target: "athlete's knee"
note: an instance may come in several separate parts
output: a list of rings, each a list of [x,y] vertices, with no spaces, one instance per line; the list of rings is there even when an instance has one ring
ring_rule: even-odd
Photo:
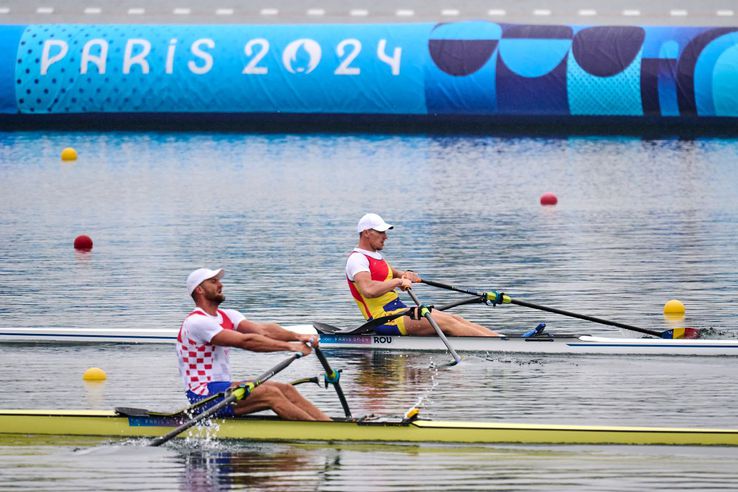
[[[302,394],[292,384],[283,383],[280,387],[281,394],[286,398],[292,401],[295,401],[303,398]]]
[[[282,392],[287,391],[288,391],[293,388],[291,384],[275,381],[271,381],[270,385],[273,390],[277,390]]]
[[[296,388],[290,384],[286,383],[278,382],[272,382],[270,389],[270,397],[275,400],[291,400],[300,395]]]
[[[450,313],[444,313],[445,316],[443,317],[442,322],[449,326],[457,326],[465,322],[464,318],[459,315]]]
[[[452,313],[444,312],[440,311],[436,312],[434,311],[433,317],[438,321],[448,321],[453,320],[459,318],[459,316]]]
[[[282,383],[275,384],[275,382],[270,382],[259,387],[254,390],[253,395],[254,396],[261,398],[265,400],[273,400],[282,396],[282,391],[278,385]]]

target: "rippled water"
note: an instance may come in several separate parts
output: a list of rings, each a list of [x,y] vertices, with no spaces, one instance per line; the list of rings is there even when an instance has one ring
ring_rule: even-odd
[[[184,276],[198,265],[225,266],[228,303],[253,318],[291,324],[318,320],[349,327],[361,323],[342,274],[346,254],[355,245],[355,223],[365,211],[377,211],[395,226],[385,247],[388,258],[402,268],[411,268],[428,277],[477,288],[496,288],[526,300],[658,330],[673,326],[660,313],[666,300],[677,297],[687,305],[686,324],[736,338],[738,175],[736,140],[648,141],[632,138],[546,138],[352,135],[265,135],[134,133],[0,133],[0,324],[4,327],[177,327],[190,306],[184,291]],[[188,442],[156,449],[97,440],[1,438],[0,490],[262,489],[339,490],[498,488],[518,490],[732,488],[738,451],[728,448],[497,446],[468,448],[448,446],[365,446]],[[396,417],[420,400],[426,416],[448,420],[738,427],[735,358],[505,356],[476,353],[454,368],[436,369],[445,354],[347,352],[330,352],[355,413]],[[128,405],[170,410],[184,405],[172,346],[3,345],[3,408],[108,408]],[[615,329],[513,306],[466,306],[458,312],[491,328],[529,328],[544,320],[551,330],[620,335]],[[284,354],[241,354],[233,356],[234,373],[248,377],[275,364]],[[301,385],[301,390],[334,416],[342,411],[333,393]],[[284,380],[318,373],[320,364],[311,358],[295,362],[283,375]],[[110,378],[103,384],[83,384],[79,375],[89,366],[104,367]],[[457,297],[420,285],[416,293],[425,302],[441,303]],[[74,253],[72,240],[84,232],[96,243],[90,254]],[[61,164],[57,155],[64,146],[75,146],[81,158],[73,164]],[[559,195],[557,207],[540,207],[538,197],[547,190]]]
[[[13,442],[1,441],[0,454],[5,466],[0,472],[0,479],[15,475],[8,490],[35,490],[53,485],[54,490],[72,491],[88,489],[93,482],[95,490],[321,490],[334,491],[357,490],[563,490],[677,490],[732,489],[735,482],[735,455],[724,448],[699,450],[658,447],[634,450],[630,447],[614,446],[606,448],[541,446],[477,447],[362,445],[315,446],[306,444],[280,445],[245,445],[229,441],[221,446],[206,444],[173,445],[166,448],[149,448],[131,445],[101,445],[100,441],[78,440],[68,444],[25,442],[21,444],[26,456],[18,456]]]

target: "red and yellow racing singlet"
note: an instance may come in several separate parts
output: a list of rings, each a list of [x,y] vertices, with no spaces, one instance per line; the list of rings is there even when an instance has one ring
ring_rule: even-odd
[[[364,297],[357,288],[354,282],[347,278],[348,284],[353,298],[359,307],[365,319],[370,319],[383,316],[387,313],[385,306],[398,299],[398,294],[393,291],[388,292],[378,297],[374,298]],[[368,259],[371,279],[375,281],[386,281],[393,278],[392,269],[388,262],[384,259],[378,260],[367,255],[363,255]],[[355,252],[352,254],[364,254],[359,252]]]

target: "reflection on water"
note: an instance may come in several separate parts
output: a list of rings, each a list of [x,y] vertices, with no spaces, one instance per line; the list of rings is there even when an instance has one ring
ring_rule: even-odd
[[[172,441],[163,448],[148,448],[145,440],[118,441],[77,437],[71,439],[49,436],[33,438],[0,436],[0,489],[27,490],[79,490],[93,487],[97,490],[425,490],[454,488],[485,489],[492,483],[501,488],[539,490],[569,490],[575,486],[589,490],[703,488],[731,488],[738,478],[734,465],[738,449],[605,446],[500,446],[279,444],[193,439]],[[557,357],[469,354],[459,366],[442,369],[432,368],[448,354],[367,352],[326,350],[333,367],[343,370],[342,385],[355,415],[375,414],[397,420],[410,405],[422,400],[424,417],[457,420],[670,426],[738,427],[738,418],[731,410],[738,400],[738,390],[726,377],[733,365],[734,358],[628,357]],[[48,407],[89,408],[91,400],[100,402],[98,408],[133,406],[171,410],[184,404],[170,346],[135,347],[72,345],[62,347],[19,345],[4,352],[5,378],[14,389],[14,399],[2,398],[2,407]],[[236,370],[255,374],[273,365],[282,354],[240,354],[232,360]],[[334,416],[343,414],[333,390],[304,384],[299,389]],[[92,389],[81,381],[81,367],[99,355],[108,367],[108,380]],[[294,363],[279,377],[285,381],[320,372],[321,366],[313,356]],[[45,368],[43,391],[37,391],[39,374]]]
[[[329,479],[330,474],[340,470],[341,464],[338,450],[318,448],[310,452],[295,446],[271,445],[266,447],[252,446],[253,449],[239,449],[239,445],[234,443],[226,443],[221,451],[194,449],[183,449],[178,458],[181,459],[185,473],[182,477],[181,490],[195,491],[219,489],[256,488],[263,489],[286,490],[300,489],[305,490],[322,490]]]
[[[355,244],[355,222],[365,211],[377,211],[395,226],[385,247],[389,259],[400,268],[411,268],[428,277],[478,289],[498,289],[524,300],[660,331],[675,326],[661,314],[664,302],[674,297],[686,303],[687,317],[677,324],[711,329],[713,335],[736,337],[735,280],[738,276],[738,173],[736,140],[646,141],[634,138],[523,138],[445,136],[31,133],[0,133],[0,325],[6,327],[177,328],[190,305],[183,288],[185,275],[197,265],[224,266],[227,302],[254,319],[293,324],[321,321],[348,328],[362,323],[342,275],[346,255]],[[517,490],[727,488],[736,482],[735,451],[723,448],[533,447],[356,446],[189,442],[153,449],[139,443],[108,444],[104,441],[0,438],[0,488],[19,490],[229,490],[403,490],[504,488]],[[373,414],[398,419],[412,404],[421,403],[423,415],[437,419],[642,425],[738,427],[738,387],[733,383],[734,358],[543,357],[474,353],[454,368],[440,368],[448,354],[328,351],[355,415]],[[185,405],[172,347],[19,344],[3,350],[4,387],[0,408],[107,408],[124,406],[169,410]],[[473,306],[458,309],[466,318],[494,328],[527,330],[544,321],[550,331],[621,335],[612,328],[514,306]],[[234,374],[246,378],[274,366],[284,355],[233,353]],[[343,414],[333,391],[305,384],[299,390],[333,415]],[[316,359],[306,357],[279,375],[289,381],[322,372]],[[457,299],[455,294],[418,285],[420,299],[438,305]],[[80,376],[90,366],[104,367],[109,379],[95,386],[85,385]],[[88,254],[75,253],[71,243],[78,234],[90,234],[96,247]],[[81,156],[74,164],[61,164],[58,152],[71,145]],[[560,198],[557,207],[541,207],[537,199],[547,190]]]
[[[21,456],[4,436],[0,441],[0,453],[4,466],[0,471],[0,484],[11,485],[12,490],[81,490],[94,485],[95,490],[170,490],[195,491],[226,490],[418,490],[569,490],[576,488],[591,490],[619,490],[730,489],[738,477],[734,466],[738,453],[732,448],[646,447],[615,446],[604,448],[581,446],[476,446],[347,444],[343,445],[282,444],[246,444],[230,441],[215,444],[208,442],[186,445],[178,442],[163,448],[149,448],[130,443],[110,444],[84,449],[70,447],[68,441],[57,443],[26,439]]]

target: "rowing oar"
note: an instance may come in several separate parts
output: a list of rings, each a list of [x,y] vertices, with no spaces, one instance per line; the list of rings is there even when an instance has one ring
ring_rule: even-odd
[[[410,314],[413,309],[404,309],[395,313],[371,319],[354,329],[350,330],[350,334],[361,334],[371,332],[377,327],[395,319]],[[432,308],[439,311],[443,311],[463,305],[481,302],[486,302],[486,298],[482,296],[476,296],[471,298],[460,300],[442,306],[434,307]]]
[[[309,342],[308,345],[312,347],[315,353],[324,369],[324,380],[326,387],[329,384],[333,385],[342,406],[347,419],[351,419],[352,417],[348,404],[339,382],[340,378],[340,371],[334,371],[331,367],[322,351],[317,346],[313,346]]]
[[[422,305],[412,290],[411,288],[406,291],[417,305],[419,314],[427,319],[449,351],[455,360],[447,365],[451,366],[456,365],[461,361],[461,357],[457,354],[436,322],[432,317],[430,313],[430,309],[426,306]]]
[[[681,338],[693,339],[700,337],[700,330],[693,328],[672,329],[660,332],[618,322],[563,310],[514,299],[503,293],[494,291],[490,292],[477,292],[434,281],[424,279],[422,282],[428,285],[454,291],[477,296],[482,296],[492,303],[513,304],[558,314],[602,324],[613,326],[666,339]]]
[[[181,433],[195,425],[199,422],[215,414],[220,410],[236,401],[240,400],[246,397],[257,387],[264,383],[287,367],[295,360],[303,356],[302,352],[295,352],[294,354],[271,369],[259,376],[255,381],[242,383],[231,391],[229,396],[225,397],[222,401],[207,410],[181,425],[165,435],[157,438],[152,441],[150,446],[155,447],[167,442]]]
[[[325,373],[321,373],[314,376],[301,378],[290,381],[289,385],[296,386],[308,383],[313,383],[321,387],[321,380],[323,381],[326,389],[328,385],[327,378]],[[340,373],[343,371],[339,369],[338,372]]]
[[[228,395],[231,391],[230,387],[228,390],[221,391],[178,410],[170,412],[156,412],[157,415],[162,416],[171,416],[192,415],[192,412],[201,407],[210,403],[214,400],[222,398]],[[300,378],[289,382],[290,385],[295,386],[307,383],[314,383],[320,386],[321,376],[325,379],[325,374],[319,374],[315,376]],[[140,409],[126,407],[116,407],[116,411],[119,408],[125,412],[136,411]],[[151,412],[147,410],[143,410],[146,412]]]

